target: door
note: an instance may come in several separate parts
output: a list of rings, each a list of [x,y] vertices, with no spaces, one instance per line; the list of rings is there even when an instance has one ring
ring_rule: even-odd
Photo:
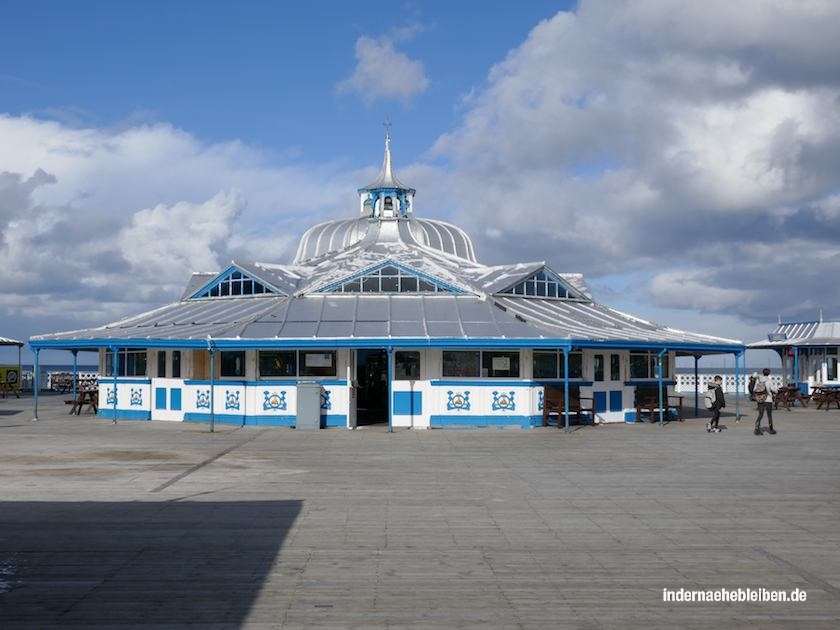
[[[356,416],[358,425],[365,425],[387,423],[388,419],[388,361],[387,352],[383,349],[358,349],[356,353]]]
[[[594,403],[596,413],[623,411],[623,382],[621,376],[621,356],[617,353],[596,353],[594,357]]]

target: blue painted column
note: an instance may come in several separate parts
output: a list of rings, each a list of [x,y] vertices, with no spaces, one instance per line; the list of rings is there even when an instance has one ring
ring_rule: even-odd
[[[39,421],[38,412],[38,398],[40,383],[39,354],[40,350],[36,348],[35,351],[34,363],[33,384],[34,406],[34,416],[31,421]]]
[[[118,347],[112,347],[113,361],[113,409],[113,417],[112,424],[117,425],[117,388],[118,366]]]
[[[571,346],[568,346],[563,348],[564,360],[564,431],[568,433],[570,431],[569,414],[570,399],[569,386],[569,354],[571,350]],[[593,427],[594,425],[594,416],[593,418]],[[578,416],[580,420],[580,413]]]
[[[657,355],[657,363],[659,398],[659,423],[660,427],[664,427],[664,415],[665,411],[663,407],[664,400],[663,399],[663,388],[662,361],[663,355],[667,352],[667,348],[663,348]]]
[[[740,422],[740,380],[739,376],[740,374],[739,365],[742,358],[745,359],[745,351],[742,351],[735,354],[735,378],[736,382],[735,391],[735,419],[736,423]]]
[[[387,349],[388,383],[388,431],[389,433],[393,431],[393,388],[392,386],[394,373],[393,356],[393,349],[390,345]]]
[[[214,402],[215,380],[215,350],[208,340],[208,349],[210,360],[210,432],[214,432],[215,417]]]
[[[74,401],[77,397],[77,372],[78,374],[77,365],[77,357],[78,351],[73,349],[72,353],[73,357],[73,395]]]
[[[694,368],[695,390],[695,399],[694,414],[696,418],[699,414],[699,396],[700,388],[699,371],[698,364],[700,355],[694,355]]]

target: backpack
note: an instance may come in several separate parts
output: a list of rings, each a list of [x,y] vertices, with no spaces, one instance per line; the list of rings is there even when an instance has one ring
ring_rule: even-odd
[[[705,408],[710,410],[713,409],[716,401],[716,389],[710,389],[705,392],[704,397],[704,402]]]
[[[753,397],[756,402],[761,403],[765,402],[768,396],[768,393],[765,381],[761,379],[757,379],[754,385],[752,392]]]

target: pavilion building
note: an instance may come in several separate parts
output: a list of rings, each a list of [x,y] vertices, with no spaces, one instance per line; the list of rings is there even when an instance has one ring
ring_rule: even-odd
[[[773,331],[768,334],[767,339],[749,344],[747,349],[773,349],[779,354],[782,364],[782,378],[784,383],[797,385],[805,393],[812,393],[815,387],[824,386],[840,387],[840,371],[837,366],[840,355],[840,321],[824,321],[821,316],[819,320],[784,322],[780,322]]]
[[[37,356],[41,349],[97,350],[100,364],[99,416],[130,419],[217,422],[251,425],[297,426],[299,393],[315,382],[320,389],[320,425],[352,428],[362,423],[387,422],[389,427],[534,426],[542,423],[545,387],[552,386],[593,401],[594,423],[635,421],[635,396],[639,387],[657,387],[661,397],[673,392],[676,356],[730,353],[742,358],[745,346],[739,341],[680,330],[646,321],[595,302],[581,274],[556,272],[543,261],[489,266],[478,263],[470,237],[456,225],[415,215],[415,190],[401,182],[393,172],[388,130],[381,172],[375,181],[359,190],[359,216],[317,224],[304,233],[292,264],[234,261],[220,272],[192,274],[180,301],[100,327],[33,337],[29,342]]]

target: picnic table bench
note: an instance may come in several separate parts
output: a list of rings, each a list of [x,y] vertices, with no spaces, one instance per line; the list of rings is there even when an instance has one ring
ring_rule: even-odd
[[[825,408],[826,412],[834,403],[840,410],[840,388],[834,387],[815,387],[811,399],[817,403],[817,409]]]
[[[98,387],[85,386],[77,389],[77,393],[75,399],[66,402],[72,402],[70,414],[80,415],[83,407],[87,405],[89,411],[96,414],[98,410]]]
[[[550,415],[556,415],[558,428],[564,425],[563,419],[566,413],[565,388],[554,386],[544,386],[542,425],[549,426]],[[593,397],[580,397],[580,387],[570,386],[569,397],[569,414],[574,416],[579,423],[584,420],[584,413],[594,425],[595,414]]]
[[[780,387],[774,396],[773,401],[775,409],[778,409],[780,404],[789,411],[791,406],[798,401],[802,407],[807,407],[810,399],[811,395],[802,392],[798,386],[789,385]]]
[[[17,382],[4,380],[0,382],[0,393],[4,399],[8,394],[15,394],[16,398],[20,398],[20,390]]]

